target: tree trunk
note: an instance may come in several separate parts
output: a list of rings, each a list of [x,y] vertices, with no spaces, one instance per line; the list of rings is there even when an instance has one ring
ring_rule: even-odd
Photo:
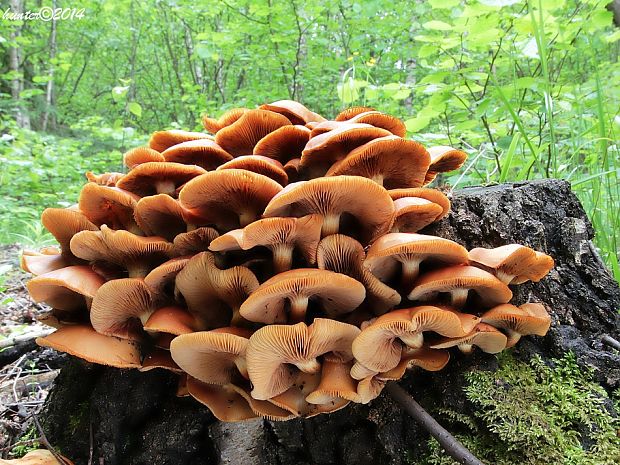
[[[207,409],[191,399],[175,397],[176,381],[172,375],[155,371],[144,373],[98,367],[72,360],[62,369],[42,417],[47,437],[65,455],[80,465],[87,464],[90,450],[89,431],[92,427],[92,463],[119,464],[272,464],[407,464],[407,451],[416,451],[428,437],[385,393],[367,405],[352,404],[338,412],[309,419],[276,423],[260,420],[232,423],[217,422]],[[528,360],[536,353],[547,359],[573,350],[580,364],[596,367],[596,379],[608,389],[620,386],[620,355],[601,343],[602,336],[619,334],[620,289],[601,262],[592,244],[593,231],[583,209],[565,181],[546,180],[527,183],[465,189],[454,194],[451,215],[425,232],[457,240],[469,248],[518,242],[550,254],[557,265],[543,281],[517,286],[513,302],[519,304],[529,301],[543,301],[552,313],[552,326],[547,337],[524,337],[512,352],[519,359]],[[498,365],[494,356],[476,352],[468,357],[454,353],[450,364],[439,373],[421,372],[407,375],[400,383],[422,404],[429,404],[429,396],[440,395],[444,403],[465,410],[462,391],[464,372],[473,369],[492,369]]]
[[[46,105],[42,122],[42,131],[47,131],[48,125],[50,122],[50,114],[51,116],[51,125],[55,126],[55,119],[53,111],[54,99],[54,66],[53,62],[56,55],[56,46],[57,22],[54,15],[51,21],[51,27],[49,43],[49,65],[48,80],[46,88]],[[56,0],[52,0],[52,8],[55,12],[57,4]]]
[[[20,94],[24,89],[23,77],[22,61],[22,51],[19,45],[18,40],[21,34],[21,26],[14,26],[10,35],[11,45],[9,48],[9,65],[10,71],[16,74],[11,81],[11,94],[13,102],[15,102],[15,118],[18,126],[24,128],[30,128],[30,119],[25,106],[23,99],[21,99]],[[17,14],[23,13],[23,5],[22,0],[10,0],[10,11]]]

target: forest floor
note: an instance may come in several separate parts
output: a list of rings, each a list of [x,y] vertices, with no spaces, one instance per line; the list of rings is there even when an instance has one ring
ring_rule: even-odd
[[[3,348],[11,338],[38,334],[46,330],[46,326],[37,322],[36,316],[46,308],[32,301],[27,292],[26,283],[30,276],[19,268],[19,256],[21,248],[17,243],[11,245],[0,245],[0,458],[14,458],[22,455],[31,449],[36,449],[44,440],[39,432],[37,416],[41,409],[54,379],[59,371],[59,366],[62,358],[49,349],[38,348],[32,338]]]

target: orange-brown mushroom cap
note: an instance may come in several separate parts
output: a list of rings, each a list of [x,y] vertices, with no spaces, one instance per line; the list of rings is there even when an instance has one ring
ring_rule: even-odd
[[[113,229],[125,229],[136,234],[141,234],[141,231],[135,222],[133,214],[135,206],[140,197],[134,194],[115,187],[102,186],[94,183],[88,183],[81,189],[79,200],[79,208],[86,218],[99,227],[104,224]]]
[[[491,325],[484,323],[478,323],[472,332],[465,336],[454,338],[444,338],[430,346],[433,349],[444,349],[456,346],[464,353],[471,353],[473,346],[477,346],[484,352],[492,354],[498,353],[506,348],[507,340],[505,335]]]
[[[278,113],[286,117],[290,120],[292,124],[303,125],[309,122],[320,122],[325,121],[325,118],[318,114],[309,110],[309,109],[300,103],[292,100],[281,100],[275,102],[263,105],[259,107],[260,109],[267,110]]]
[[[186,256],[187,257],[179,257],[171,259],[154,268],[144,277],[144,281],[151,291],[154,297],[158,301],[167,301],[174,292],[174,287],[176,276],[186,265],[190,258]]]
[[[411,300],[429,300],[439,293],[449,293],[451,297],[451,304],[456,307],[463,306],[470,290],[477,292],[483,306],[492,306],[503,303],[507,303],[512,297],[512,292],[508,287],[493,275],[476,267],[456,265],[431,271],[420,276],[413,284],[413,288],[407,297]]]
[[[205,133],[184,131],[185,130],[168,130],[166,131],[160,131],[154,132],[151,136],[149,143],[150,148],[159,152],[163,152],[170,147],[188,141],[200,139],[209,139],[213,140],[213,136]]]
[[[469,252],[470,261],[475,265],[482,265],[482,268],[493,273],[498,279],[507,284],[520,284],[529,280],[536,282],[540,281],[550,270],[554,265],[554,260],[549,256],[518,244],[511,244],[499,247],[493,249],[475,248]]]
[[[23,270],[36,276],[40,275],[62,268],[66,267],[71,265],[71,260],[62,255],[58,249],[55,253],[45,253],[29,250],[23,250],[20,259],[20,266]]]
[[[174,238],[173,245],[174,255],[178,256],[193,255],[199,252],[206,251],[213,240],[219,236],[218,232],[214,229],[209,227],[201,227],[178,235]]]
[[[182,206],[187,209],[194,215],[204,219],[205,224],[214,224],[224,230],[228,230],[244,226],[258,219],[269,202],[276,194],[282,190],[282,186],[266,176],[243,170],[234,169],[209,172],[190,181],[180,190],[179,199]]]
[[[356,280],[346,275],[325,270],[309,269],[295,269],[278,274],[261,284],[247,299],[241,306],[240,314],[249,321],[260,322],[270,324],[274,323],[299,322],[304,320],[310,299],[320,301],[322,310],[332,317],[353,311],[363,302],[366,292],[364,286]]]
[[[391,115],[377,111],[370,110],[358,114],[349,119],[348,121],[354,123],[363,123],[370,124],[373,126],[385,129],[389,131],[396,136],[403,138],[406,136],[407,130],[405,124],[399,119]]]
[[[264,156],[256,155],[250,155],[246,156],[240,156],[229,161],[218,167],[217,170],[232,169],[241,169],[257,173],[263,175],[272,179],[282,186],[285,186],[288,182],[288,177],[281,164],[279,161]]]
[[[161,236],[171,242],[177,235],[187,231],[187,225],[184,220],[183,213],[183,209],[177,200],[166,194],[158,194],[151,196],[145,197],[139,200],[134,210],[134,217],[136,222],[143,232],[148,236]]]
[[[543,305],[538,303],[528,303],[517,307],[510,304],[503,304],[495,307],[484,313],[481,317],[482,322],[489,324],[496,328],[503,329],[508,335],[507,347],[512,347],[518,342],[521,336],[534,335],[544,336],[548,332],[551,322],[551,318]]]
[[[428,153],[422,145],[412,140],[408,140],[392,135],[376,138],[354,149],[344,158],[335,164],[327,171],[326,176],[349,175],[355,175],[369,178],[388,189],[419,187],[423,185],[425,175],[429,166],[430,158]]]
[[[357,382],[350,376],[350,370],[353,363],[352,361],[345,362],[328,354],[323,358],[320,384],[306,397],[306,401],[312,404],[323,405],[334,405],[343,403],[343,400],[357,402],[361,401],[357,392]]]
[[[96,174],[88,170],[85,175],[89,182],[93,182],[100,185],[109,186],[115,186],[118,180],[124,176],[124,173],[114,172],[108,172],[100,174]]]
[[[191,377],[187,377],[187,388],[190,395],[203,404],[208,407],[213,414],[218,420],[228,422],[247,420],[258,416],[251,408],[246,398],[239,393],[237,387],[230,384],[222,386],[204,383]]]
[[[142,197],[162,193],[174,196],[177,188],[192,179],[206,172],[204,169],[194,165],[185,165],[180,163],[164,162],[148,162],[139,165],[133,169],[121,179],[117,183],[117,187],[133,193]]]
[[[465,152],[446,146],[437,146],[428,148],[430,156],[430,165],[425,180],[424,184],[428,184],[440,173],[452,171],[461,167],[467,158],[467,154]]]
[[[291,124],[289,120],[284,116],[274,112],[259,109],[246,111],[239,119],[230,125],[219,130],[216,135],[215,140],[219,146],[232,155],[235,156],[251,154],[255,146],[263,137],[281,127],[286,126]]]
[[[208,117],[207,115],[202,115],[201,120],[203,125],[206,130],[214,134],[224,127],[228,126],[238,120],[245,112],[249,111],[249,109],[241,107],[242,108],[233,108],[227,111],[218,118],[217,119]]]
[[[445,216],[449,213],[451,205],[450,201],[446,195],[437,189],[422,187],[417,188],[412,188],[392,189],[388,191],[391,198],[395,201],[402,198],[409,197],[409,198],[414,197],[424,199],[439,205],[442,209],[442,214],[435,220],[437,221]]]
[[[318,318],[310,325],[300,323],[293,325],[271,325],[263,327],[254,333],[250,338],[246,353],[248,373],[253,386],[252,396],[257,399],[268,399],[283,393],[293,385],[300,370],[306,373],[316,373],[321,369],[316,357],[331,352],[345,362],[352,359],[351,347],[352,341],[359,333],[359,329],[355,326],[333,320]]]
[[[336,121],[346,121],[362,113],[365,113],[371,111],[375,111],[375,109],[370,107],[360,106],[351,107],[343,110],[333,119]]]
[[[55,349],[83,359],[89,362],[120,368],[137,368],[141,366],[141,357],[139,348],[134,342],[100,334],[91,327],[86,325],[72,325],[64,327],[45,337],[37,338],[36,343],[41,346]]]
[[[149,162],[164,162],[165,160],[163,156],[159,152],[148,147],[139,147],[128,150],[123,156],[123,161],[126,166],[131,169],[141,164]]]
[[[70,239],[77,233],[84,230],[95,231],[99,229],[95,224],[88,220],[84,214],[76,210],[60,208],[46,208],[41,215],[41,221],[43,225],[55,238],[58,242],[61,248],[62,254],[71,257],[73,256],[70,250]]]
[[[285,163],[293,159],[301,157],[302,152],[310,138],[310,130],[304,126],[294,125],[290,125],[279,128],[268,134],[258,141],[253,150],[253,154],[265,156],[279,161]]]
[[[368,179],[356,176],[340,176],[328,178],[320,178],[309,181],[290,184],[278,194],[274,196],[266,207],[264,217],[287,216],[299,217],[310,214],[319,214],[323,216],[322,236],[338,233],[340,229],[341,217],[345,213],[354,217],[359,224],[356,231],[359,240],[363,243],[368,243],[385,233],[391,228],[394,214],[394,204],[385,189]]]
[[[393,201],[396,209],[394,224],[391,232],[415,233],[436,221],[443,213],[441,206],[425,199],[414,197],[405,197]]]
[[[233,159],[232,155],[227,152],[218,145],[215,141],[208,139],[198,139],[181,143],[173,146],[167,149],[161,154],[165,161],[189,165],[197,165],[205,170],[210,171],[215,169],[222,164]]]
[[[153,312],[143,326],[143,329],[152,335],[158,336],[162,333],[173,335],[181,335],[193,332],[197,326],[195,319],[188,311],[183,308],[175,306],[168,306],[159,308]]]

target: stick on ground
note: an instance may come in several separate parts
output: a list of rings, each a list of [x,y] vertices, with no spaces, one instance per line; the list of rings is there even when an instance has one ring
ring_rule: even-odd
[[[399,403],[401,407],[438,441],[439,443],[450,456],[463,465],[485,465],[477,458],[461,443],[444,428],[427,412],[400,386],[394,382],[389,382],[385,389],[391,397]]]

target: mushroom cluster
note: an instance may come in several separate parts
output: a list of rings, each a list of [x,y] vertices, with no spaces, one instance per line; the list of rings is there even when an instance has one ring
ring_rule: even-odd
[[[450,347],[496,353],[517,343],[521,336],[546,334],[551,320],[542,304],[511,305],[511,285],[540,280],[554,266],[551,257],[518,244],[469,251],[454,241],[418,232],[448,215],[451,203],[441,191],[426,187],[438,174],[460,168],[467,155],[450,147],[426,147],[406,137],[405,125],[397,118],[369,108],[349,108],[329,121],[299,103],[284,100],[252,109],[236,108],[217,118],[202,118],[207,133],[175,130],[154,132],[147,147],[134,148],[123,156],[128,173],[88,174],[77,205],[66,209],[50,208],[43,212],[42,223],[59,242],[59,248],[23,252],[22,267],[36,276],[27,285],[33,299],[52,307],[41,319],[58,330],[37,342],[92,362],[121,368],[166,369],[179,375],[178,395],[192,395],[223,421],[237,421],[259,416],[274,420],[313,416],[342,408],[350,402],[366,403],[378,396],[387,381],[400,379],[409,368],[438,371],[448,364]]]

